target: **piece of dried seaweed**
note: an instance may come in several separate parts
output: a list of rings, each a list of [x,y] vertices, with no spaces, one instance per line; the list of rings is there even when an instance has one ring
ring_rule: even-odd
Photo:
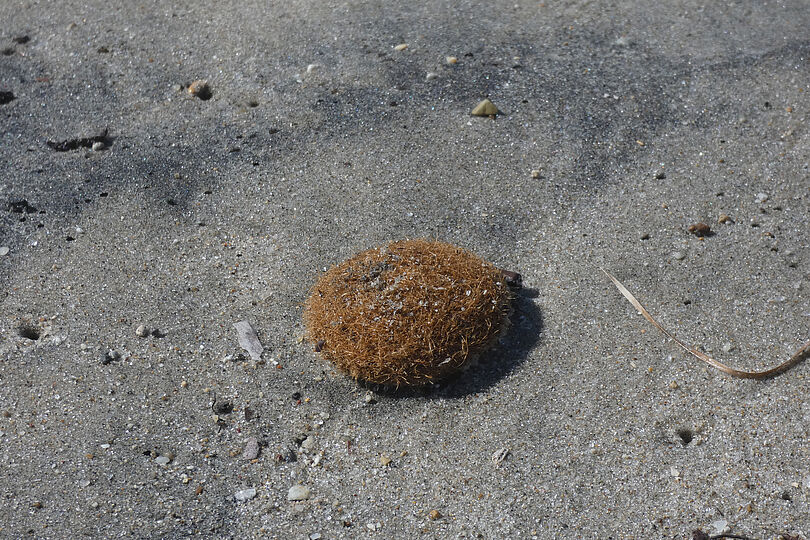
[[[762,371],[741,371],[715,360],[704,353],[689,346],[657,322],[628,289],[606,270],[602,270],[628,301],[654,326],[690,354],[719,370],[734,377],[753,379],[766,379],[784,372],[810,356],[810,342],[806,343],[792,355],[790,359],[772,368]]]
[[[309,339],[320,353],[354,378],[383,385],[425,385],[443,378],[461,369],[468,361],[488,348],[500,333],[506,322],[512,295],[504,272],[461,248],[446,243],[424,240],[405,240],[365,251],[332,268],[320,277],[307,300],[304,315]],[[516,273],[512,281],[520,279]]]

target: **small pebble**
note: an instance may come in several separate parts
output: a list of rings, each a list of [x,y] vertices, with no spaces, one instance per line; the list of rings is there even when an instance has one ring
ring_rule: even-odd
[[[685,259],[686,256],[685,253],[678,251],[676,251],[672,253],[672,258],[673,258],[677,260],[681,260]]]
[[[188,90],[189,94],[202,100],[208,100],[212,95],[210,86],[206,80],[196,80],[189,85]]]
[[[171,459],[167,456],[160,456],[155,459],[155,462],[159,465],[167,465],[170,463]]]
[[[756,202],[758,203],[762,203],[767,201],[769,197],[766,193],[758,193],[756,197]]]
[[[0,246],[0,256],[4,256],[8,254],[10,250],[11,249],[7,246]]]
[[[723,520],[718,520],[712,523],[712,527],[714,528],[714,534],[719,535],[723,535],[729,532],[730,530],[729,524],[726,520],[722,519]]]
[[[293,485],[289,490],[287,496],[287,501],[300,501],[309,499],[310,495],[310,491],[307,487],[300,485]]]
[[[257,438],[250,438],[247,442],[242,454],[242,458],[246,460],[252,460],[257,458],[260,450]]]
[[[666,174],[662,171],[661,171],[656,174],[655,178],[661,180],[666,179]]]
[[[625,36],[621,36],[615,40],[614,43],[616,46],[623,47],[628,47],[632,45],[632,41],[629,37]]]
[[[390,465],[392,461],[392,460],[388,455],[384,454],[382,454],[379,459],[380,459],[380,464],[385,467]]]
[[[312,63],[307,66],[306,71],[308,74],[318,70],[322,67],[321,65],[316,63]]]
[[[430,511],[428,515],[431,520],[436,520],[441,519],[442,515],[439,511],[434,509]]]
[[[408,48],[408,44],[406,43],[401,43],[403,44],[396,45],[394,48],[395,51],[402,51]]]
[[[428,72],[426,75],[426,80],[430,81],[431,80],[437,79],[439,77],[438,73],[434,72]]]
[[[322,536],[320,533],[313,533],[309,535],[309,540],[321,540]]]
[[[727,342],[723,344],[721,348],[723,352],[727,353],[732,351],[733,349],[734,351],[734,347],[731,343]]]
[[[700,222],[688,227],[688,231],[696,236],[701,237],[701,238],[709,235],[711,232],[710,226],[704,223]]]
[[[493,117],[500,113],[496,106],[488,99],[484,99],[476,105],[476,107],[471,111],[471,115],[476,116],[488,116]]]
[[[107,365],[114,361],[118,360],[121,357],[120,353],[113,349],[111,349],[105,353],[101,354],[101,362],[103,365]]]
[[[455,56],[447,56],[446,59],[446,63],[452,65],[457,63],[458,62],[458,58]]]
[[[722,224],[733,223],[733,221],[730,216],[722,212],[718,218],[718,223]]]
[[[92,150],[96,152],[103,150],[106,146],[104,142],[100,141],[97,141],[92,144]]]
[[[144,325],[139,325],[136,330],[135,334],[139,337],[145,337],[149,335],[149,329]]]
[[[240,502],[244,502],[255,498],[257,494],[257,490],[254,488],[250,488],[248,489],[242,490],[235,493],[234,496],[235,499]]]
[[[669,388],[674,390],[679,388],[679,386],[677,382],[676,381],[672,381],[669,385]]]
[[[314,437],[310,436],[308,436],[303,440],[301,444],[301,448],[307,450],[311,450],[313,449],[315,445],[315,441]]]
[[[537,169],[535,169],[531,171],[531,177],[535,179],[540,178],[541,174],[541,171]]]

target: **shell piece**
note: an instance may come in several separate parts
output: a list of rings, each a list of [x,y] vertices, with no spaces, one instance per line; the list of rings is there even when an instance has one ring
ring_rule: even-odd
[[[471,115],[478,116],[494,116],[500,113],[496,106],[488,99],[484,99],[471,111]]]
[[[320,353],[354,378],[385,385],[425,385],[457,372],[471,359],[487,349],[505,326],[511,299],[509,287],[500,270],[463,249],[442,242],[423,240],[405,240],[362,252],[327,271],[314,286],[305,307],[304,317],[310,342],[320,344]]]

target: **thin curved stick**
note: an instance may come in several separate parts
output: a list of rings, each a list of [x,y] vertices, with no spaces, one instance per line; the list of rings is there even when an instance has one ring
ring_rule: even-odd
[[[648,321],[665,335],[674,341],[687,352],[717,369],[734,377],[760,380],[775,376],[789,369],[799,363],[810,355],[810,341],[801,347],[789,360],[765,371],[741,371],[726,365],[691,347],[679,339],[656,321],[627,288],[606,270],[602,269],[622,294]]]

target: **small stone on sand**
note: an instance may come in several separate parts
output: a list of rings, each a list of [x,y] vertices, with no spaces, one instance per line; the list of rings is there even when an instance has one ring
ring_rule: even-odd
[[[310,491],[307,487],[300,485],[294,485],[289,489],[287,497],[287,501],[300,501],[308,499],[310,496]]]
[[[240,502],[244,502],[255,498],[257,494],[257,490],[254,488],[250,488],[248,489],[242,490],[235,493],[234,496],[235,499]]]
[[[189,85],[188,90],[189,94],[202,100],[208,100],[212,96],[211,89],[209,83],[205,80],[196,80]]]
[[[494,116],[500,113],[496,106],[488,99],[483,99],[470,113],[475,116]]]
[[[242,454],[242,458],[246,460],[252,460],[257,458],[259,453],[259,446],[257,438],[250,438],[247,442]]]

